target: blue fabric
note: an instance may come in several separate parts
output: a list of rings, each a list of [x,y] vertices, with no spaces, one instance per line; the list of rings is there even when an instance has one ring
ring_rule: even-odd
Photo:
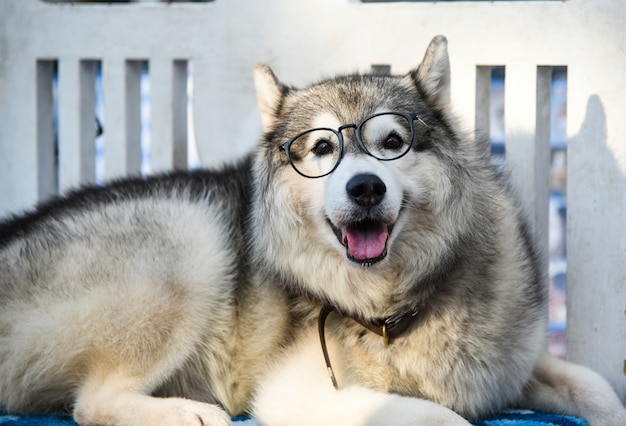
[[[42,416],[38,415],[26,415],[22,416],[10,415],[0,415],[0,425],[5,426],[76,426],[76,423],[69,416],[51,415]]]
[[[588,426],[584,420],[578,418],[528,411],[508,411],[477,423],[476,426]],[[0,426],[77,426],[69,416],[51,415],[25,415],[21,416],[13,415],[4,415],[0,412]],[[252,420],[245,417],[239,417],[233,420],[236,426],[254,426],[257,424]]]
[[[516,410],[514,411],[508,411],[477,423],[476,426],[547,426],[552,425],[557,426],[588,426],[587,422],[582,419],[574,417],[536,412],[525,410]]]

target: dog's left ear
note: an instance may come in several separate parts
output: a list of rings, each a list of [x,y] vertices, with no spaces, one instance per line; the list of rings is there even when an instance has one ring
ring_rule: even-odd
[[[447,47],[447,39],[442,35],[438,35],[431,40],[424,57],[420,65],[409,73],[408,76],[417,87],[418,91],[437,107],[445,107],[450,101],[450,66]]]
[[[270,67],[264,64],[256,64],[254,70],[254,78],[258,105],[260,112],[264,131],[268,132],[273,128],[276,121],[278,109],[282,99],[287,91],[286,87],[280,83],[273,72]]]

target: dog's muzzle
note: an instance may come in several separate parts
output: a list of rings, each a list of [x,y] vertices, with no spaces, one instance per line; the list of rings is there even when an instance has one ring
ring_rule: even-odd
[[[342,226],[337,226],[331,223],[332,228],[340,243],[346,247],[347,257],[351,260],[369,266],[380,261],[387,256],[387,243],[394,225],[378,219],[371,213],[374,209],[384,198],[386,191],[385,183],[377,176],[372,174],[359,174],[351,178],[346,185],[346,192],[358,211],[367,212],[352,222]]]

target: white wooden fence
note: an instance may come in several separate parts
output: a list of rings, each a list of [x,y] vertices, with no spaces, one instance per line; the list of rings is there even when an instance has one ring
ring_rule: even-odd
[[[26,208],[60,190],[94,179],[94,76],[97,63],[102,67],[106,143],[105,179],[139,171],[140,156],[139,81],[142,60],[150,65],[152,171],[186,166],[187,150],[186,78],[188,64],[193,63],[193,131],[203,165],[213,165],[252,149],[260,128],[250,70],[255,62],[268,62],[284,81],[298,85],[335,72],[369,68],[373,64],[390,64],[393,72],[404,72],[418,64],[430,38],[438,33],[448,36],[452,63],[453,103],[469,129],[488,124],[488,72],[491,66],[505,65],[506,159],[517,189],[532,218],[534,232],[543,246],[547,245],[549,130],[549,81],[551,66],[567,66],[568,174],[568,358],[600,371],[624,398],[626,387],[626,85],[626,4],[621,0],[393,3],[362,3],[356,0],[220,0],[204,4],[56,5],[33,0],[0,0],[0,215]],[[53,92],[53,67],[58,66],[58,165],[54,159]]]

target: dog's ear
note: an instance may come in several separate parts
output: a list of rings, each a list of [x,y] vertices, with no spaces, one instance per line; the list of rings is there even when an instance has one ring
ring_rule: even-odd
[[[408,76],[417,87],[418,91],[437,107],[445,107],[450,101],[450,66],[447,47],[447,39],[443,35],[438,35],[432,39],[427,49],[421,64],[415,69],[410,72]]]
[[[280,83],[273,72],[270,67],[264,64],[256,64],[254,70],[254,79],[258,105],[261,116],[264,131],[270,131],[273,127],[276,121],[277,110],[287,90],[285,86]]]

